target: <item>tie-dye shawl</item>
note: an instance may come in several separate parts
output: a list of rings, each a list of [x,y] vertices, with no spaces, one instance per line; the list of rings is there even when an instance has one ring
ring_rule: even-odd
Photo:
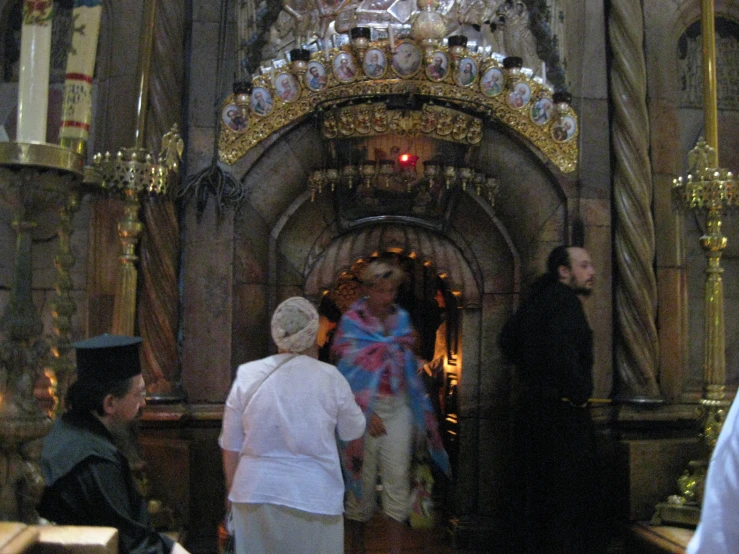
[[[338,368],[348,381],[358,404],[367,417],[371,411],[379,389],[383,368],[389,368],[390,386],[394,393],[403,392],[403,381],[410,400],[410,405],[417,432],[425,434],[431,457],[443,472],[450,475],[449,460],[442,444],[435,415],[417,371],[418,362],[413,351],[414,340],[409,314],[403,309],[395,305],[395,312],[385,320],[385,325],[368,310],[365,299],[359,299],[345,312],[340,321],[332,348],[332,352]],[[361,495],[361,475],[363,456],[363,438],[346,443],[339,440],[341,459],[347,488],[357,495]]]

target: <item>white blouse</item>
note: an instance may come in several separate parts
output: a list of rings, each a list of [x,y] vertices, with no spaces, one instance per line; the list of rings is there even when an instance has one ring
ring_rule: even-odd
[[[241,365],[226,402],[219,445],[225,450],[241,452],[228,499],[236,503],[265,503],[281,505],[317,514],[338,515],[343,513],[344,482],[341,473],[336,437],[346,441],[361,437],[365,429],[365,419],[346,380],[335,367],[301,354],[287,361],[258,386],[263,376],[291,354],[280,354]]]
[[[739,552],[739,438],[737,424],[739,413],[739,403],[735,399],[728,413],[712,455],[707,475],[700,522],[687,549],[688,554],[735,554]]]

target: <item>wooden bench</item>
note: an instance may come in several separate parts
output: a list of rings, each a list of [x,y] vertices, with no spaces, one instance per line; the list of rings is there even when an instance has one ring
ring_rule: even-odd
[[[39,526],[35,525],[31,526],[15,522],[0,522],[0,554],[118,554],[118,532],[116,528],[46,525]]]
[[[682,527],[663,525],[652,525],[648,522],[636,522],[630,526],[626,535],[626,551],[635,554],[684,554],[695,530]]]

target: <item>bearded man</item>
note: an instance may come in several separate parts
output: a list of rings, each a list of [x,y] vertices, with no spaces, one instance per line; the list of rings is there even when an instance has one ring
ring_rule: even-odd
[[[512,551],[523,554],[567,553],[572,554],[593,554],[606,551],[602,535],[601,487],[594,429],[588,406],[593,390],[593,337],[581,301],[592,293],[595,272],[589,253],[581,247],[558,246],[549,255],[546,273],[535,282],[529,297],[505,325],[499,340],[504,355],[515,364],[521,387],[514,414],[512,506],[511,511]]]
[[[187,554],[187,550],[171,539],[154,531],[145,501],[137,489],[125,452],[133,442],[133,428],[145,404],[146,389],[140,366],[139,351],[140,338],[110,335],[103,335],[72,344],[77,350],[77,379],[68,391],[67,402],[68,411],[56,421],[51,431],[44,441],[40,465],[46,484],[38,510],[41,516],[56,524],[115,527],[119,533],[119,553],[124,554]]]

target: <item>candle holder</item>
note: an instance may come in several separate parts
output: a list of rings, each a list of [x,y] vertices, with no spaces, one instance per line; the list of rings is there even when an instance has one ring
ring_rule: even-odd
[[[350,30],[351,42],[353,48],[360,63],[364,60],[364,54],[369,46],[371,35],[371,30],[367,27],[355,27]]]
[[[511,56],[504,58],[503,63],[504,72],[506,77],[505,83],[506,89],[512,90],[517,82],[521,80],[521,70],[523,66],[523,61],[521,57],[514,56]]]
[[[345,165],[342,170],[342,175],[347,183],[347,187],[350,191],[353,187],[354,181],[357,177],[359,173],[358,168],[354,165]]]
[[[570,113],[571,109],[571,101],[572,97],[570,93],[565,91],[556,91],[553,96],[553,100],[555,107],[555,116],[557,119],[561,119]]]
[[[443,174],[445,179],[445,183],[446,189],[450,189],[457,177],[457,168],[452,165],[448,165],[450,166],[445,166],[443,170]]]
[[[394,161],[392,160],[385,159],[379,161],[379,169],[378,173],[384,185],[384,188],[390,188],[391,184],[391,180],[395,173]]]
[[[302,76],[307,69],[307,65],[310,60],[311,52],[306,49],[299,48],[290,50],[290,57],[291,63],[290,67],[293,74],[297,76]]]
[[[476,173],[473,179],[473,183],[477,195],[480,196],[483,188],[485,184],[487,177],[484,173]]]
[[[363,162],[360,168],[360,172],[364,180],[364,185],[366,189],[370,189],[372,186],[372,180],[375,176],[377,169],[375,161],[367,161]]]
[[[323,171],[319,170],[314,170],[311,174],[308,179],[308,187],[311,193],[311,201],[314,201],[316,194],[321,194],[326,179]]]
[[[246,122],[249,114],[250,104],[250,97],[253,87],[251,82],[247,81],[238,81],[233,83],[234,102],[239,109],[243,118]]]
[[[83,179],[83,161],[81,155],[59,146],[42,143],[0,142],[0,199],[13,210],[14,217],[12,225],[17,234],[15,268],[10,300],[0,320],[0,330],[3,336],[0,345],[0,462],[7,469],[0,485],[0,512],[2,519],[35,523],[39,520],[35,507],[40,499],[44,484],[38,465],[42,438],[47,434],[51,426],[51,419],[42,412],[34,395],[34,384],[50,363],[50,348],[42,337],[43,327],[40,315],[33,304],[32,295],[31,234],[36,225],[34,217],[42,211],[64,205],[71,187]]]
[[[460,57],[464,55],[468,40],[467,36],[463,35],[453,35],[448,38],[448,45],[452,56]]]
[[[330,187],[331,192],[334,192],[337,185],[340,179],[339,169],[333,168],[328,168],[325,172],[327,181]]]
[[[451,35],[448,39],[449,52],[451,56],[452,60],[453,71],[456,72],[459,66],[459,62],[466,52],[466,48],[468,39],[465,35]]]
[[[499,184],[497,178],[491,177],[486,179],[485,186],[488,200],[491,206],[495,208],[495,201],[497,197],[499,190]]]
[[[424,175],[428,180],[429,184],[429,188],[433,188],[436,183],[436,178],[438,177],[440,168],[438,163],[430,160],[424,162]]]
[[[469,183],[473,180],[475,176],[475,172],[472,168],[468,167],[461,167],[459,170],[459,175],[461,183],[462,189],[464,191],[466,191],[468,183]]]
[[[678,480],[680,494],[670,496],[666,502],[657,504],[652,522],[675,523],[694,526],[698,525],[708,463],[719,436],[730,402],[726,397],[725,331],[722,272],[720,260],[728,239],[721,233],[722,217],[730,209],[739,207],[737,184],[731,171],[717,167],[717,151],[701,137],[688,157],[690,168],[686,181],[681,177],[674,179],[672,192],[676,210],[683,212],[695,212],[706,216],[706,232],[699,240],[707,258],[707,263],[704,287],[704,389],[700,404],[703,440],[708,452],[705,459],[691,461],[688,468]]]
[[[337,186],[343,183],[347,190],[351,190],[355,179],[359,178],[361,195],[372,191],[391,190],[397,193],[404,189],[406,194],[412,194],[414,189],[420,190],[421,180],[426,180],[429,190],[442,186],[442,180],[446,190],[457,189],[463,192],[468,190],[468,186],[473,186],[477,195],[483,197],[494,207],[495,199],[498,189],[497,180],[468,166],[446,165],[434,160],[424,161],[423,173],[418,179],[417,170],[418,155],[406,153],[396,159],[366,160],[356,165],[348,164],[343,166],[341,170],[334,168],[316,169],[309,173],[307,187],[311,194],[311,201],[329,185],[333,193]]]
[[[121,148],[114,156],[107,152],[103,155],[99,153],[93,157],[93,167],[97,173],[96,180],[104,190],[120,195],[124,202],[124,215],[118,225],[118,232],[122,245],[122,254],[119,258],[121,264],[114,304],[114,312],[112,330],[114,334],[133,335],[135,326],[137,274],[135,263],[138,259],[135,251],[143,225],[139,219],[140,198],[144,192],[153,195],[166,195],[179,178],[179,167],[184,143],[178,132],[178,128],[175,124],[171,130],[163,136],[160,154],[156,157],[143,148]]]
[[[417,6],[420,11],[416,16],[412,24],[411,31],[412,37],[420,42],[423,47],[425,55],[425,60],[427,65],[433,63],[433,56],[435,49],[446,33],[446,24],[442,15],[437,11],[439,4],[439,0],[417,0]]]
[[[705,390],[701,401],[704,423],[703,438],[709,449],[713,449],[718,438],[729,401],[725,399],[725,338],[722,269],[719,262],[728,239],[721,232],[722,218],[727,209],[738,207],[737,184],[731,171],[723,168],[717,168],[717,152],[701,138],[689,155],[691,170],[685,181],[680,177],[673,181],[673,193],[676,206],[680,211],[692,211],[706,214],[706,234],[699,239],[707,258],[707,263],[704,293],[705,310],[704,329],[704,374]]]

